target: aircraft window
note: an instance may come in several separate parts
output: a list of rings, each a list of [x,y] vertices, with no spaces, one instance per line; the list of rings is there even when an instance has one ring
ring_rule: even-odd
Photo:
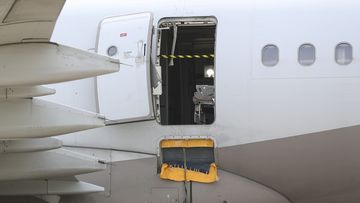
[[[262,62],[264,66],[271,67],[275,66],[278,63],[279,59],[279,50],[277,46],[270,44],[271,45],[266,45],[262,50]]]
[[[340,65],[347,65],[351,63],[353,59],[353,51],[352,46],[348,43],[341,43],[337,45],[335,51],[335,58],[336,62]]]
[[[308,66],[313,65],[316,59],[316,54],[315,47],[311,44],[304,44],[299,47],[298,58],[299,63],[304,66]]]
[[[158,104],[156,116],[159,123],[165,125],[205,124],[212,124],[215,119],[215,88],[214,83],[216,75],[215,58],[215,44],[216,22],[214,19],[174,18],[168,18],[160,21],[159,26],[159,37],[158,64],[161,68],[161,74],[162,92],[158,99]]]

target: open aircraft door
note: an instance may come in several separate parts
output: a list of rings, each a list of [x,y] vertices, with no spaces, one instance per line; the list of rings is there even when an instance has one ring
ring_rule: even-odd
[[[153,119],[153,115],[150,74],[150,58],[153,18],[152,13],[140,13],[135,14],[106,18],[100,23],[97,42],[97,53],[119,59],[121,63],[120,70],[118,73],[97,77],[97,92],[99,113],[103,114],[108,120],[108,124],[112,124]]]

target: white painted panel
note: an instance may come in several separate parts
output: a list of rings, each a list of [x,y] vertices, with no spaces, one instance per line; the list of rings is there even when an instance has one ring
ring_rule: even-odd
[[[143,120],[150,118],[152,114],[151,101],[149,65],[150,63],[150,45],[152,22],[152,13],[142,13],[137,14],[108,18],[102,21],[99,29],[97,53],[107,55],[109,47],[114,47],[114,58],[119,58],[122,63],[128,65],[122,65],[119,72],[111,75],[98,77],[97,80],[98,100],[100,113],[102,114],[113,123],[119,123],[128,121]]]
[[[71,195],[78,194],[84,194],[98,192],[103,192],[105,188],[91,184],[85,182],[77,181],[78,182],[72,181],[48,181],[48,193],[51,194]]]
[[[95,82],[95,78],[88,78],[84,79],[72,81],[47,85],[45,86],[52,88],[56,90],[56,94],[40,98],[50,101],[77,108],[83,109],[87,111],[94,112],[98,112],[97,107],[96,87]]]
[[[261,0],[256,2],[256,7],[253,24],[254,32],[252,45],[253,61],[252,77],[256,79],[281,79],[286,78],[290,79],[313,78],[331,78],[360,77],[358,40],[359,32],[359,22],[351,20],[356,18],[356,11],[359,5],[356,1],[308,1],[296,0],[289,4],[285,1],[280,0],[272,1]],[[278,64],[271,68],[265,67],[261,62],[261,51],[264,46],[269,43],[274,44],[279,47],[280,56]],[[305,67],[297,62],[298,50],[299,46],[305,43],[311,43],[316,49],[316,62],[311,66]],[[343,65],[337,64],[335,60],[335,47],[340,43],[345,43],[352,45],[354,57],[351,64]],[[340,10],[345,15],[337,15]],[[320,5],[326,5],[326,7],[318,6]]]

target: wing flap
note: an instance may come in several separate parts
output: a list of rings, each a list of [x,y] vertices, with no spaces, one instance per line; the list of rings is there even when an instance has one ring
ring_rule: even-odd
[[[42,41],[49,41],[53,31],[56,21],[61,10],[66,0],[2,0],[0,4],[0,35],[2,36],[0,40],[0,44],[16,43],[21,42],[27,39],[38,39]]]
[[[4,87],[15,86],[41,85],[87,78],[109,73],[118,72],[120,65],[119,61],[108,57],[85,51],[62,45],[51,43],[19,43],[17,44],[9,44],[0,46],[0,59],[2,67],[0,70],[0,86]]]
[[[1,23],[5,21],[4,20],[7,15],[11,9],[15,2],[15,0],[1,0],[0,3],[0,21]]]
[[[56,90],[47,87],[41,86],[28,86],[24,87],[15,87],[1,88],[0,86],[0,101],[2,100],[15,99],[21,99],[37,97],[51,95],[56,93]]]
[[[55,22],[64,4],[64,0],[16,0],[8,12],[5,18],[3,19],[3,23],[15,23],[31,21],[39,21],[37,22],[46,21]]]
[[[0,182],[0,195],[59,195],[65,195],[84,194],[98,192],[103,192],[104,188],[99,186],[80,181],[70,181],[48,180],[28,180],[26,181]]]
[[[15,181],[20,180],[43,179],[49,179],[57,177],[64,177],[90,173],[103,170],[106,168],[106,164],[101,164],[98,159],[62,149],[54,149],[56,150],[33,152],[0,154],[0,161],[2,164],[0,168],[0,181]]]
[[[104,120],[100,115],[82,110],[38,99],[19,99],[17,100],[6,100],[0,101],[0,139],[38,138],[60,135],[104,126]]]
[[[0,39],[0,44],[6,44],[22,42],[27,40],[28,39],[37,39],[40,41],[49,41],[49,39],[52,33],[53,29],[53,23],[51,22],[29,22],[25,23],[17,24],[4,25],[0,25],[0,35],[2,36]]]
[[[62,147],[62,141],[59,140],[54,138],[43,138],[39,139],[28,139],[10,140],[6,140],[0,141],[0,155],[8,153],[19,153],[34,152],[45,151],[49,150],[58,149]]]

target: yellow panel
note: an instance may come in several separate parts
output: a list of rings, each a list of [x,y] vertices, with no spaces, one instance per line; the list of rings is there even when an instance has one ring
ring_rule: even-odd
[[[214,141],[210,139],[168,139],[166,140],[162,140],[160,144],[161,148],[185,148],[202,147],[214,147]]]
[[[184,181],[185,179],[185,173],[183,168],[179,168],[171,167],[167,164],[165,163],[166,164],[162,164],[160,175],[161,180],[162,179],[166,179],[176,181]]]
[[[170,139],[168,140],[162,140],[160,144],[161,148],[170,148],[183,147],[187,147],[187,142],[186,140]]]
[[[193,181],[203,183],[211,183],[216,182],[218,178],[217,175],[217,168],[215,163],[212,163],[210,166],[209,172],[208,174],[200,172],[195,171],[187,170],[186,179],[188,181]]]
[[[186,170],[186,175],[185,173],[185,169],[183,168],[171,167],[167,164],[163,164],[161,168],[160,178],[163,179],[171,180],[181,182],[186,180],[187,181],[191,181],[203,183],[212,183],[217,181],[218,179],[217,172],[217,168],[215,162],[210,165],[209,173],[208,174],[196,171],[188,170]]]
[[[213,140],[209,139],[194,139],[192,140],[188,140],[187,145],[188,148],[195,147],[214,147],[214,143]]]

